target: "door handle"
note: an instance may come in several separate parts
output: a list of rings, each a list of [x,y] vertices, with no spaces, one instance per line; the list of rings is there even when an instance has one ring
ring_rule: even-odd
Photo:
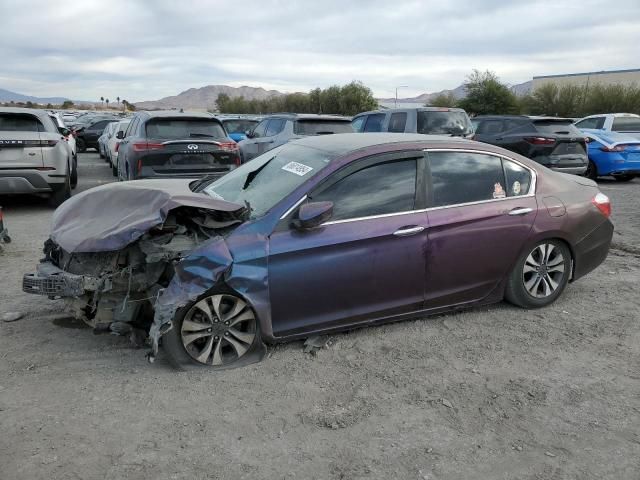
[[[404,227],[394,232],[393,235],[396,236],[401,237],[413,235],[421,232],[424,231],[425,227],[421,226],[411,226],[409,227]]]
[[[533,211],[533,210],[534,209],[526,207],[528,208],[515,208],[509,211],[508,215],[514,216],[525,215]]]

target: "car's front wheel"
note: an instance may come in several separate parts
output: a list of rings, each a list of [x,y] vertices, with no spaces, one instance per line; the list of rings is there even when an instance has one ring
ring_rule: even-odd
[[[571,269],[571,253],[566,244],[558,240],[545,240],[540,242],[521,256],[508,279],[505,294],[505,298],[511,303],[524,308],[540,308],[548,305],[557,299],[565,288],[569,280]]]
[[[218,369],[240,366],[256,360],[255,355],[250,359],[262,343],[260,338],[258,320],[252,308],[241,298],[234,293],[223,291],[211,291],[195,302],[178,311],[174,320],[172,329],[163,336],[163,347],[171,364],[175,367],[183,370],[210,367]]]

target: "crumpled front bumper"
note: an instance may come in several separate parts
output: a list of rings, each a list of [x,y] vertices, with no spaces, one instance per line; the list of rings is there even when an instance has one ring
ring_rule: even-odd
[[[37,265],[37,272],[23,275],[23,292],[42,295],[50,297],[78,297],[84,294],[88,291],[94,292],[99,290],[106,291],[110,289],[110,280],[106,277],[100,278],[73,274],[62,270],[50,262],[44,262]]]

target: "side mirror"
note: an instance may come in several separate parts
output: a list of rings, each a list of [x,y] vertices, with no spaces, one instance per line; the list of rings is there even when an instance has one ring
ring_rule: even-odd
[[[71,134],[71,130],[68,129],[63,127],[59,127],[59,131],[62,135],[66,137],[67,136]]]
[[[123,139],[124,137],[124,131],[118,131],[116,135],[116,138],[119,139]]]
[[[255,137],[255,135],[252,130],[247,130],[245,133],[246,137],[251,139]]]
[[[293,220],[291,223],[292,227],[301,230],[311,229],[316,227],[327,221],[332,217],[333,211],[333,203],[329,201],[325,201],[323,202],[314,202],[305,204],[301,206],[298,212],[298,218]]]

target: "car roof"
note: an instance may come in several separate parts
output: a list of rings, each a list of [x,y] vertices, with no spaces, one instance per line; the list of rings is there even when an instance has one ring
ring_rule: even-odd
[[[205,112],[192,111],[172,110],[160,110],[156,111],[145,111],[137,112],[141,115],[147,116],[149,118],[196,118],[220,120],[218,118],[209,113]]]
[[[275,117],[284,117],[291,118],[297,120],[331,120],[344,121],[346,122],[351,121],[351,118],[343,115],[323,114],[296,113],[285,112],[275,113],[267,115],[264,119]]]
[[[50,118],[49,116],[49,112],[45,110],[17,107],[0,107],[0,112],[5,113],[16,113],[31,114],[36,116],[41,119],[45,118],[46,119]]]
[[[477,142],[449,136],[400,133],[345,133],[338,134],[311,136],[296,140],[289,143],[321,150],[336,155],[341,155],[368,147],[404,143],[410,144],[421,143],[429,144],[431,146],[458,144],[462,147],[466,146],[477,145]]]
[[[398,112],[415,111],[424,111],[447,112],[462,112],[467,113],[464,109],[456,107],[439,107],[428,106],[424,107],[403,108],[401,107],[395,108],[381,109],[368,111],[359,113],[353,117],[371,114],[382,114]]]

